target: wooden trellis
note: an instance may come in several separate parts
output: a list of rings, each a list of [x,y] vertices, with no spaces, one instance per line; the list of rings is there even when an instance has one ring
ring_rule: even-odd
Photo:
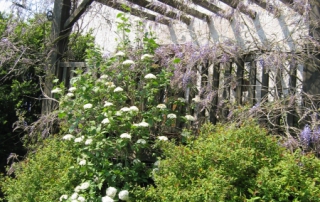
[[[153,3],[146,0],[126,0],[121,1],[113,0],[95,0],[97,2],[121,11],[127,11],[120,5],[124,4],[131,7],[131,14],[139,17],[143,17],[150,21],[154,21],[166,25],[170,25],[172,20],[178,20],[188,25],[190,24],[193,17],[205,21],[209,23],[213,17],[177,0],[159,0]],[[71,12],[72,4],[73,0],[55,0],[54,5],[52,30],[53,46],[53,50],[51,54],[50,70],[47,74],[45,85],[45,93],[50,96],[50,92],[53,85],[51,81],[54,75],[61,80],[65,79],[69,77],[59,70],[59,61],[62,61],[68,45],[68,38],[74,24],[92,3],[94,0],[83,0],[81,4]],[[231,20],[231,19],[227,11],[216,5],[217,0],[191,0],[191,4],[202,7],[209,11],[213,14]],[[253,19],[256,17],[256,12],[251,9],[240,0],[219,0],[233,9],[237,9],[242,13]],[[314,80],[319,80],[318,82],[308,85],[304,85],[304,91],[312,93],[320,93],[320,90],[315,90],[313,85],[317,85],[320,81],[320,75],[318,72],[306,72],[305,77],[306,79],[310,78]],[[268,0],[251,0],[250,2],[255,4],[272,13],[276,9],[272,7]],[[320,19],[320,7],[317,3],[311,5],[314,14],[309,17],[313,19]],[[302,15],[304,9],[300,9],[293,6],[293,0],[279,0],[283,3]],[[44,100],[42,109],[43,113],[50,112],[53,106],[51,100]],[[319,33],[319,26],[314,29],[311,26],[310,30],[314,30],[316,31],[309,34],[315,38],[320,38],[314,33]],[[239,69],[236,74],[240,80],[243,71],[238,63]],[[266,84],[268,75],[263,75],[261,83]],[[163,6],[169,6],[174,9],[167,11]],[[261,96],[265,95],[267,92],[262,90]],[[241,89],[237,91],[237,95],[241,95]],[[251,89],[249,92],[250,96],[254,93]],[[218,81],[214,80],[214,85],[217,85]],[[249,74],[255,75],[254,71]],[[253,79],[249,81],[252,83]],[[153,13],[157,13],[157,16]]]

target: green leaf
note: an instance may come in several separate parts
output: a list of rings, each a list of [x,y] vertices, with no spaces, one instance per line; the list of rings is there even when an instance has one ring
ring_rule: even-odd
[[[176,64],[181,62],[181,59],[179,58],[174,58],[173,60],[173,64],[174,62]]]

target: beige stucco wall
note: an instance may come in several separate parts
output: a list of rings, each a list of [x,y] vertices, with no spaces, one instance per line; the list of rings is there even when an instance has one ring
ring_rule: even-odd
[[[233,19],[231,22],[223,18],[217,17],[213,17],[210,23],[194,18],[190,26],[174,19],[171,26],[167,26],[162,24],[150,21],[144,21],[144,31],[153,30],[157,36],[159,44],[170,44],[174,43],[183,44],[191,41],[197,44],[202,44],[222,42],[226,40],[236,41],[244,49],[254,50],[258,46],[262,46],[266,48],[273,48],[280,49],[284,51],[292,51],[300,48],[300,45],[308,34],[307,25],[304,20],[307,16],[300,15],[279,1],[275,0],[273,4],[282,14],[278,17],[255,4],[249,4],[249,8],[257,12],[257,16],[254,20],[243,14],[236,11]],[[93,3],[90,10],[83,19],[82,24],[86,30],[93,29],[97,44],[99,44],[104,51],[114,52],[117,42],[115,39],[120,37],[116,33],[116,16],[119,11],[98,3]],[[201,7],[195,6],[194,8],[210,15],[214,15]],[[219,1],[218,6],[227,10],[231,8]],[[132,24],[141,19],[131,15]],[[132,29],[132,39],[134,36],[134,29]]]

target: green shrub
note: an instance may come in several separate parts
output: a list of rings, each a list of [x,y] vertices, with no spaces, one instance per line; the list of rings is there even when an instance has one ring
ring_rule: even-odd
[[[39,148],[37,152],[33,154],[29,154],[28,158],[21,162],[14,165],[15,173],[15,178],[5,177],[1,182],[2,189],[6,196],[6,198],[9,202],[24,201],[33,202],[47,201],[45,202],[57,201],[62,194],[68,194],[77,182],[76,179],[80,177],[75,175],[74,169],[70,169],[74,164],[73,155],[70,151],[66,143],[55,139],[48,139],[42,148]]]
[[[202,201],[244,201],[249,199],[251,201],[288,201],[292,200],[297,201],[317,201],[320,195],[319,179],[320,165],[320,161],[312,155],[304,155],[299,151],[293,154],[278,146],[278,140],[273,136],[268,136],[266,131],[251,121],[239,127],[233,124],[213,126],[209,124],[205,124],[202,128],[201,136],[195,140],[189,140],[186,146],[176,146],[170,142],[163,144],[164,154],[166,158],[160,161],[159,167],[154,170],[153,175],[155,182],[155,186],[151,186],[147,188],[139,188],[134,192],[138,201]]]

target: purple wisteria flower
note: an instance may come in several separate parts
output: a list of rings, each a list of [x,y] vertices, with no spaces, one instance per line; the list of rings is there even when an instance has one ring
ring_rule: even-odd
[[[300,135],[300,139],[303,144],[303,145],[308,146],[309,146],[311,138],[311,130],[309,126],[310,125],[305,125],[304,129],[301,131]]]

